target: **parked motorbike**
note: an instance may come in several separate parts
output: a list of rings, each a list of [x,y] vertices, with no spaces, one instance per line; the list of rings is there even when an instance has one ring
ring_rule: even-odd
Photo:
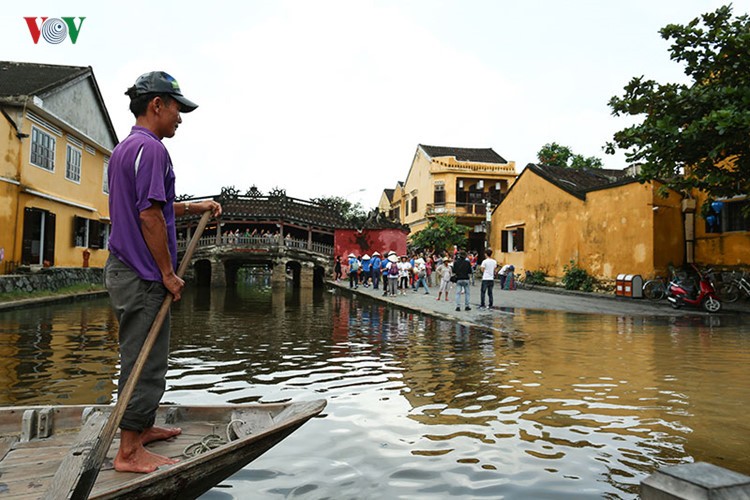
[[[667,288],[667,298],[670,304],[674,309],[678,309],[686,305],[697,307],[701,307],[706,311],[710,313],[715,313],[721,310],[722,305],[716,294],[716,291],[708,276],[710,270],[703,272],[694,266],[697,273],[698,273],[697,286],[688,279],[680,281],[671,280]]]

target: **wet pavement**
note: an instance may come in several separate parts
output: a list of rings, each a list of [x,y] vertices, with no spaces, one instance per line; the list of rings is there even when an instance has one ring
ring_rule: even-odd
[[[383,290],[360,285],[355,289],[349,288],[348,281],[329,281],[329,285],[424,313],[448,319],[480,324],[494,315],[512,314],[515,309],[547,310],[577,313],[625,316],[673,317],[692,316],[710,316],[699,308],[685,307],[678,310],[673,309],[666,300],[656,302],[645,299],[618,297],[612,294],[571,291],[559,288],[546,286],[536,286],[531,290],[520,289],[512,290],[503,290],[499,288],[499,281],[495,283],[493,308],[480,309],[480,280],[470,287],[470,311],[464,310],[464,297],[460,298],[460,311],[456,311],[456,303],[455,284],[453,284],[446,302],[444,294],[441,300],[437,301],[437,287],[430,288],[429,293],[425,293],[422,287],[417,293],[410,289],[403,295],[383,296]],[[750,318],[750,303],[741,300],[732,304],[723,304],[722,311],[711,316],[728,315],[735,316],[744,315]]]

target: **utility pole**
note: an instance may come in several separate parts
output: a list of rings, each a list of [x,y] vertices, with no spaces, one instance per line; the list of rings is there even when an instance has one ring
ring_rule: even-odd
[[[490,246],[491,221],[491,203],[489,199],[486,202],[486,217],[485,224],[486,228],[485,233],[486,236],[485,247],[486,248]]]

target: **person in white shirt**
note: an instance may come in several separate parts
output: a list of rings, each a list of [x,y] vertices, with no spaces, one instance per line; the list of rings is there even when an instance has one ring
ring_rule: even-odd
[[[401,295],[405,295],[406,290],[409,286],[409,278],[411,273],[412,267],[411,263],[407,259],[407,255],[402,255],[401,260],[398,264],[399,274],[399,289]]]
[[[482,262],[480,266],[480,270],[482,273],[480,309],[485,309],[485,295],[487,295],[489,308],[493,308],[493,296],[494,280],[497,268],[497,262],[491,258],[493,252],[491,248],[487,248],[485,251],[486,258]]]
[[[450,278],[452,274],[450,263],[450,260],[447,256],[438,266],[435,272],[440,280],[440,287],[438,293],[437,300],[439,301],[443,292],[445,292],[445,301],[449,301],[448,295],[449,295],[448,291],[450,284]]]
[[[499,274],[500,285],[501,289],[505,289],[505,285],[508,274],[513,272],[514,268],[514,266],[510,264],[506,264],[500,269]]]
[[[423,286],[425,290],[424,294],[429,294],[429,289],[427,283],[426,267],[426,263],[423,257],[423,254],[420,253],[418,257],[414,262],[414,272],[416,276],[416,282],[413,290],[415,293],[419,290],[420,286]]]

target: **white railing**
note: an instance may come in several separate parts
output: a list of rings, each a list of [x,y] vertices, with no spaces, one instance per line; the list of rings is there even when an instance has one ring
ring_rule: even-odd
[[[260,236],[226,235],[219,238],[218,246],[230,246],[248,248],[277,248],[281,247],[302,249],[306,249],[318,253],[329,255],[333,255],[334,250],[332,245],[312,241],[310,245],[307,240],[292,238],[286,238],[280,239],[278,235]],[[217,237],[214,235],[200,237],[197,248],[204,248],[213,246],[217,246]],[[178,240],[178,251],[185,251],[188,244],[188,240]]]

